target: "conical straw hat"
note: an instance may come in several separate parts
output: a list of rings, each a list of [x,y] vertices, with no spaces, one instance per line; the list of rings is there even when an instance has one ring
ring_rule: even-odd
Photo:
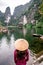
[[[24,39],[18,39],[14,42],[16,43],[14,44],[16,49],[20,51],[24,51],[24,50],[28,49],[29,45],[29,43]]]

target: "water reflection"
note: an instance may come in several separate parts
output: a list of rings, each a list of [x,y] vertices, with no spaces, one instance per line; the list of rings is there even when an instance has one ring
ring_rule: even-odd
[[[7,37],[3,37],[0,42],[1,43],[0,46],[1,44],[0,49],[0,65],[9,65],[7,64],[11,65],[12,64],[11,60],[13,59],[13,55],[14,43],[14,38],[12,34],[11,39],[8,43],[8,40]],[[10,48],[8,44],[9,43],[10,43]]]
[[[37,33],[36,32],[35,28],[32,28],[31,30],[31,34]]]
[[[27,34],[27,30],[24,26],[23,29],[23,34],[25,38],[26,32]]]
[[[14,45],[15,41],[13,33],[10,40],[10,48],[12,52],[14,49]]]

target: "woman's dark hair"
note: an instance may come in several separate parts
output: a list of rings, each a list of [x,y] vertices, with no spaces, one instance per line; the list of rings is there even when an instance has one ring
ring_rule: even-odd
[[[25,51],[21,51],[17,50],[17,58],[20,59],[24,58],[25,56]]]

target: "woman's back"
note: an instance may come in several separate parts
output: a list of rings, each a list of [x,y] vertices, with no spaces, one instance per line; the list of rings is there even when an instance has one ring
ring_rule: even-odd
[[[28,50],[22,51],[15,50],[14,53],[14,60],[16,64],[17,65],[26,65],[26,61],[30,60],[29,59],[29,55]]]

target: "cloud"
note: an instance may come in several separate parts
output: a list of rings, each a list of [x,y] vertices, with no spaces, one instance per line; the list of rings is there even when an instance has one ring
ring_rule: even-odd
[[[0,0],[0,11],[5,12],[7,4],[8,3],[3,2],[5,1]]]
[[[6,3],[5,2],[0,0],[0,7],[5,6],[8,4]]]
[[[20,5],[24,5],[26,3],[30,1],[31,0],[0,0],[0,9],[1,11],[5,11],[6,7],[8,7],[8,5],[11,9],[11,12],[12,14],[15,8],[16,7]]]

